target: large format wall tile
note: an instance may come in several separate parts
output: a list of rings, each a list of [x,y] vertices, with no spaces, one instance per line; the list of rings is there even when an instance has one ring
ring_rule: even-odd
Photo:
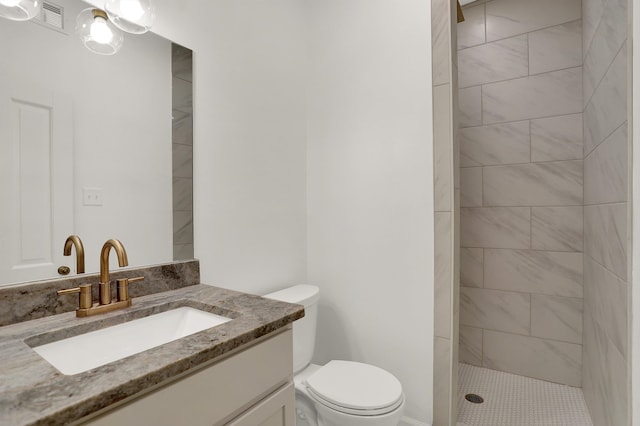
[[[532,248],[539,250],[566,251],[572,251],[583,252],[583,206],[571,206],[569,207],[536,207],[532,208]]]
[[[582,65],[582,31],[581,20],[572,22],[556,26],[533,32],[528,35],[529,41],[529,73],[534,74],[574,67]]]
[[[627,424],[627,415],[628,397],[627,388],[628,384],[627,363],[626,359],[608,339],[605,333],[593,319],[587,307],[585,305],[585,326],[583,355],[584,359],[584,397],[595,425],[615,426]]]
[[[561,162],[524,164],[518,165],[486,167],[483,172],[483,194],[485,206],[545,206],[568,205],[582,205],[583,195],[582,161],[565,161]]]
[[[436,336],[441,337],[450,338],[451,334],[451,305],[452,265],[451,212],[436,212],[434,217],[435,231],[435,254],[434,263],[435,275],[434,290],[435,294],[434,307],[434,327]]]
[[[582,277],[583,273],[583,257],[582,253],[556,252],[549,252],[533,250],[508,250],[484,249],[484,287],[503,290],[571,297],[582,297],[583,293]]]
[[[582,349],[581,345],[555,341],[488,330],[483,330],[483,366],[490,368],[577,387],[581,387],[581,367]]]
[[[464,326],[460,325],[459,342],[459,361],[461,362],[482,367],[482,329],[473,327]]]
[[[481,87],[479,86],[458,90],[459,120],[460,127],[478,126],[482,124],[482,102]]]
[[[581,18],[581,0],[576,0],[495,0],[486,4],[487,34],[487,40],[491,41],[529,32],[552,26],[577,20]]]
[[[193,83],[174,77],[172,80],[172,108],[179,111],[189,114],[193,114]]]
[[[514,248],[529,248],[531,239],[530,232],[530,208],[516,207],[496,207],[492,208],[461,208],[461,247]]]
[[[457,41],[458,49],[461,49],[485,43],[485,6],[483,4],[477,6],[465,8],[464,13],[465,21],[457,24]]]
[[[628,150],[627,127],[626,122],[586,157],[584,164],[585,182],[585,204],[601,204],[627,201],[628,160],[629,156]]]
[[[472,168],[464,168],[460,169],[461,195],[461,200],[460,205],[463,207],[481,207],[483,198],[482,195],[482,167],[474,167]]]
[[[449,19],[445,18],[451,14],[449,10],[451,4],[449,0],[432,0],[431,5],[431,17],[440,17],[440,19],[432,19],[431,26],[432,48],[432,74],[433,85],[436,86],[450,82],[450,71],[451,55]]]
[[[531,335],[537,337],[551,339],[571,343],[582,344],[583,301],[582,298],[572,298],[533,294],[531,297]]]
[[[589,99],[626,40],[627,36],[627,0],[607,0],[595,34],[588,48],[584,61],[584,90],[585,100]]]
[[[462,167],[522,163],[530,162],[529,125],[528,121],[515,122],[465,128],[459,130],[460,150],[460,163]],[[582,148],[579,153],[582,154]]]
[[[604,266],[620,278],[626,281],[627,275],[627,203],[585,206],[584,218],[585,234],[585,252],[597,262]]]
[[[436,211],[452,211],[451,199],[453,180],[452,166],[451,131],[451,125],[450,84],[444,84],[433,88],[434,141],[434,202]]]
[[[449,425],[449,406],[451,394],[451,373],[452,369],[451,360],[451,340],[439,337],[435,337],[434,341],[433,392],[434,425]]]
[[[187,178],[193,178],[193,147],[190,145],[172,144],[172,172],[174,177]]]
[[[192,114],[186,113],[176,110],[172,110],[172,143],[176,144],[191,145],[193,144],[193,118]]]
[[[483,120],[486,124],[577,113],[582,112],[582,68],[578,67],[490,84],[483,86],[482,95]]]
[[[627,49],[623,47],[611,66],[586,107],[584,113],[584,137],[585,157],[599,144],[627,119]]]
[[[462,286],[471,287],[476,287],[480,288],[483,287],[484,264],[483,263],[483,248],[460,248],[460,282]]]
[[[550,161],[583,159],[583,131],[582,114],[572,114],[533,120],[531,120],[531,161],[535,162]]]
[[[173,211],[173,240],[174,244],[188,244],[193,243],[193,220],[191,211]]]
[[[585,256],[584,266],[585,270],[584,282],[585,290],[585,305],[589,305],[591,314],[608,338],[616,347],[621,354],[627,357],[627,345],[628,325],[626,309],[622,309],[627,305],[628,298],[627,283],[614,275],[605,268],[592,260],[589,256]]]
[[[460,324],[470,326],[494,330],[528,335],[530,331],[530,295],[528,294],[464,287],[460,287]]]
[[[458,52],[458,83],[461,88],[521,77],[528,75],[528,49],[527,36],[523,35],[465,49]]]
[[[583,26],[582,37],[583,35],[582,49],[583,57],[587,55],[593,36],[594,36],[602,14],[604,0],[582,0],[582,16]]]
[[[193,211],[193,178],[184,178],[174,177],[173,180],[172,190],[173,206],[173,211]]]

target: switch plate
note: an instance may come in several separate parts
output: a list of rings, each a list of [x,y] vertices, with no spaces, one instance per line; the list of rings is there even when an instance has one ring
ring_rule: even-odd
[[[85,187],[83,190],[83,205],[88,206],[103,206],[103,192],[102,188],[89,188]]]

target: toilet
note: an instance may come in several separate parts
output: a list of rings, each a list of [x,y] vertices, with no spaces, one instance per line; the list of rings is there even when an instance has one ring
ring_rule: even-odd
[[[270,299],[304,305],[305,317],[294,322],[293,327],[293,344],[294,378],[296,393],[296,426],[397,426],[402,416],[405,400],[401,384],[392,374],[376,366],[352,361],[333,360],[322,366],[311,363],[315,345],[319,291],[318,287],[310,285],[297,285],[263,296]]]

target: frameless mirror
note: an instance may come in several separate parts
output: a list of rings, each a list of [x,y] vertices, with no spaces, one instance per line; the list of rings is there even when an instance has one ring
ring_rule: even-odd
[[[127,249],[130,266],[146,265],[193,257],[192,194],[192,105],[191,52],[155,34],[126,35],[123,47],[115,56],[104,56],[91,53],[74,34],[75,20],[80,11],[90,6],[79,0],[46,0],[39,21],[18,22],[2,20],[0,27],[0,144],[0,194],[3,204],[0,214],[0,285],[58,277],[58,266],[67,265],[75,274],[75,256],[63,257],[63,246],[68,235],[77,234],[83,239],[86,255],[86,272],[97,272],[101,245],[109,238],[119,238]]]

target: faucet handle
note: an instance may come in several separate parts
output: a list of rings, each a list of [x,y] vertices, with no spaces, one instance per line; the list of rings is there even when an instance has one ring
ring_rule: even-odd
[[[79,293],[79,309],[86,309],[91,308],[93,304],[92,297],[92,284],[84,284],[77,287],[68,289],[58,290],[57,293],[59,295],[72,294]]]
[[[125,301],[130,299],[128,289],[129,284],[135,282],[144,280],[144,276],[130,278],[116,279],[117,287],[117,293],[118,301]]]

